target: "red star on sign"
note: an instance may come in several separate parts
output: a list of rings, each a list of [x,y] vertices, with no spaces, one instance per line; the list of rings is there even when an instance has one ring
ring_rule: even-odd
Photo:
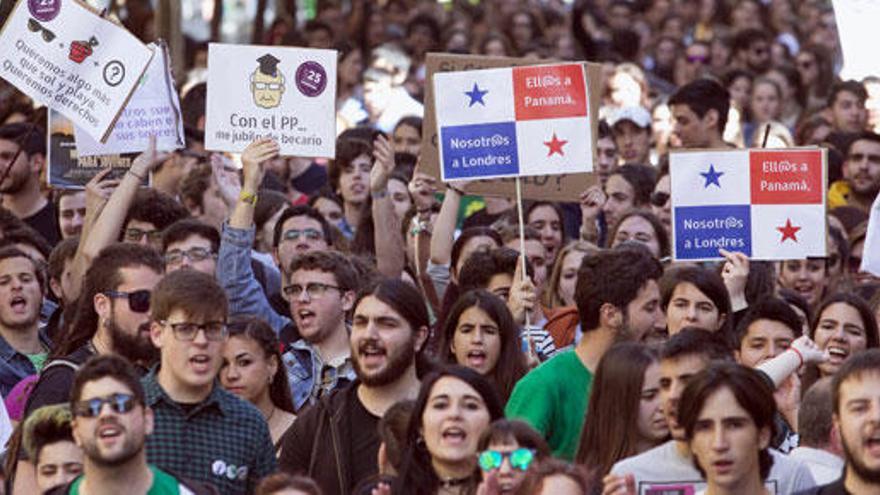
[[[562,147],[569,142],[566,140],[559,140],[555,132],[553,132],[552,140],[542,143],[549,148],[548,157],[552,156],[554,153],[558,153],[561,156],[565,156]]]
[[[776,229],[783,234],[780,243],[784,242],[788,239],[798,242],[796,237],[796,233],[802,228],[793,226],[788,218],[784,227],[777,227]]]

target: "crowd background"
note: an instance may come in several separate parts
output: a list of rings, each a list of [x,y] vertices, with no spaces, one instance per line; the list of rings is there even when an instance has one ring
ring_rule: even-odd
[[[143,41],[167,40],[187,138],[184,150],[143,152],[120,179],[101,172],[82,190],[60,190],[47,185],[47,110],[0,80],[0,389],[7,493],[253,493],[632,494],[659,487],[688,486],[697,493],[865,493],[880,488],[876,433],[880,425],[880,333],[880,278],[860,270],[871,207],[880,189],[880,76],[841,81],[843,61],[833,9],[827,0],[449,0],[191,2],[128,0],[97,6]],[[430,52],[596,62],[603,67],[595,184],[571,202],[526,201],[521,228],[513,199],[468,195],[465,182],[444,183],[420,170],[426,78],[425,57]],[[720,263],[683,264],[671,261],[669,152],[677,150],[808,146],[827,148],[828,255],[770,263],[722,250]],[[257,140],[237,157],[204,150],[208,41],[334,49],[338,52],[336,158],[281,157],[272,140]],[[4,21],[14,2],[0,8]]]

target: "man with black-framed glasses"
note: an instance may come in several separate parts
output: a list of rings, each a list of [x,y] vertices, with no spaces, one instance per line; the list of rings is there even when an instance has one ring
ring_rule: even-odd
[[[152,295],[150,338],[160,352],[160,362],[143,379],[147,405],[153,410],[156,419],[154,433],[147,439],[147,457],[149,462],[162,469],[180,474],[188,478],[213,484],[224,495],[253,493],[259,480],[275,470],[274,450],[266,421],[258,409],[223,389],[216,380],[222,361],[222,349],[227,336],[226,326],[228,305],[225,293],[213,277],[194,270],[178,270],[167,274],[154,290]]]
[[[94,493],[147,493],[207,494],[215,492],[211,488],[180,479],[157,467],[148,464],[144,447],[146,439],[154,430],[154,414],[146,405],[144,389],[138,380],[136,370],[123,358],[113,355],[93,357],[77,373],[70,396],[70,403],[73,416],[71,427],[75,442],[82,448],[85,456],[83,474],[67,484],[55,488],[47,493],[54,495],[74,495]]]
[[[183,269],[193,269],[211,276],[215,276],[220,237],[219,232],[213,227],[200,221],[192,219],[184,219],[176,222],[170,226],[163,232],[162,243],[167,272]]]

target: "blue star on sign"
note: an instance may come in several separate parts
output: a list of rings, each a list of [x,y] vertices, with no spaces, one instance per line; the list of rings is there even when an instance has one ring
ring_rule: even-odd
[[[707,172],[703,172],[699,173],[705,178],[704,188],[708,188],[710,185],[714,184],[720,188],[719,178],[724,175],[724,172],[716,172],[713,164],[710,164],[710,168]]]
[[[463,93],[470,98],[469,107],[472,107],[475,103],[479,103],[485,107],[485,103],[483,100],[483,96],[488,93],[488,90],[480,90],[476,82],[475,82],[471,91]]]

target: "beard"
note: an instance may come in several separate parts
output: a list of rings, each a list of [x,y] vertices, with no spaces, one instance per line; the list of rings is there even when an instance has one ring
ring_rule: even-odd
[[[82,443],[82,449],[85,457],[101,467],[110,468],[114,468],[123,465],[140,454],[143,451],[144,445],[143,437],[138,443],[130,430],[124,429],[114,421],[110,421],[114,424],[126,435],[121,451],[111,456],[106,456],[101,450],[98,445],[97,438],[97,426],[95,429],[94,438],[87,440]]]
[[[851,449],[845,436],[841,435],[841,441],[844,451],[846,464],[847,468],[852,469],[855,474],[861,479],[866,482],[874,484],[880,484],[880,470],[872,470],[863,463],[861,459],[856,456]]]
[[[22,191],[29,178],[28,172],[20,173],[14,169],[9,172],[8,178],[0,184],[0,193],[5,194],[14,195]],[[2,171],[0,171],[0,177],[2,177]]]
[[[113,351],[129,360],[133,363],[140,363],[145,365],[149,365],[158,359],[159,353],[149,338],[141,337],[144,330],[149,328],[149,323],[144,323],[138,327],[136,335],[131,335],[115,323],[115,318],[111,318],[105,323],[111,339]]]
[[[362,341],[356,349],[352,349],[351,353],[353,366],[357,376],[364,385],[372,387],[378,387],[387,385],[392,383],[401,377],[413,362],[415,357],[415,336],[413,335],[397,350],[391,353],[376,340],[372,339]],[[359,357],[360,351],[367,347],[381,348],[386,351],[387,363],[384,368],[371,373],[363,370],[359,361]]]

